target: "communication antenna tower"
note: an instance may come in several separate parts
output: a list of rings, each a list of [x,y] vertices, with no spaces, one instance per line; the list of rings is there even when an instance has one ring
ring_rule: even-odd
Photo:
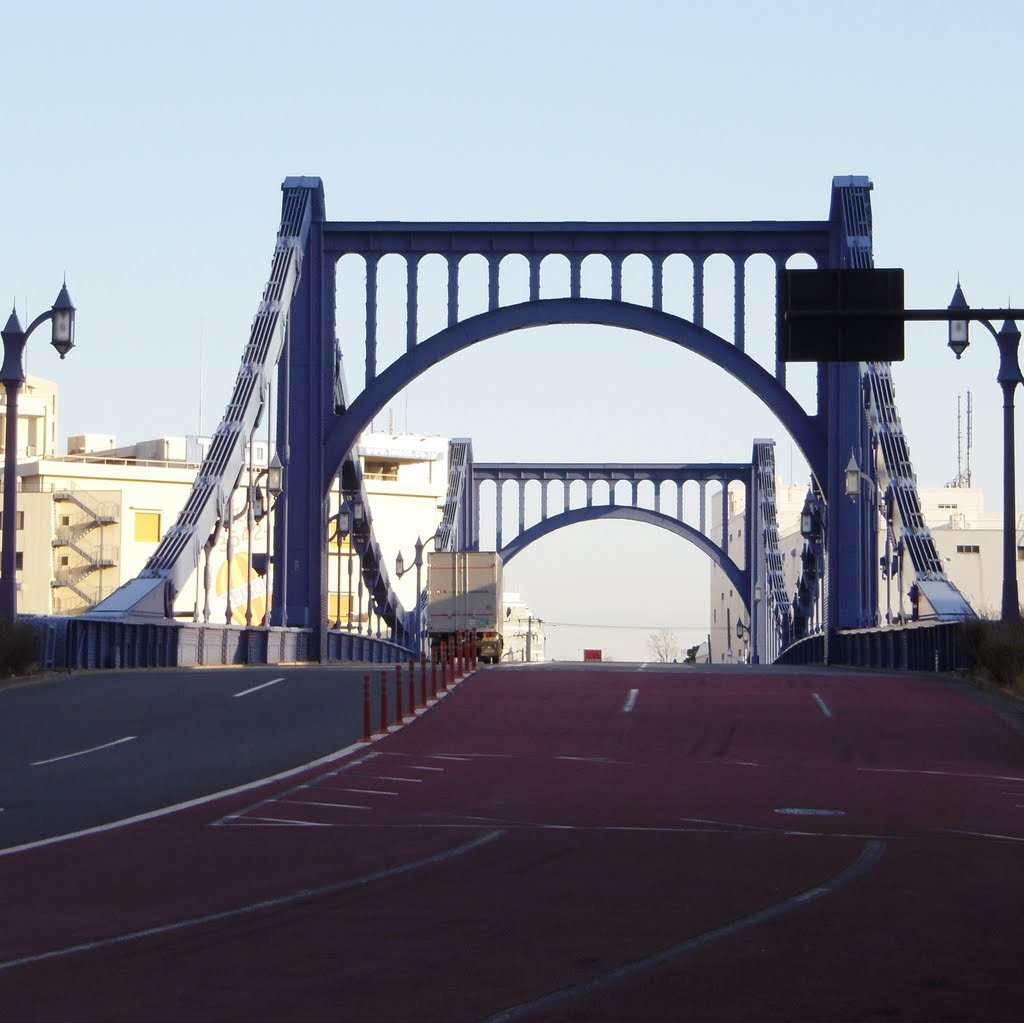
[[[961,396],[957,397],[957,474],[949,486],[961,488],[970,488],[972,484],[971,453],[973,446],[973,396],[971,391],[966,392],[966,439],[964,429],[964,420]]]

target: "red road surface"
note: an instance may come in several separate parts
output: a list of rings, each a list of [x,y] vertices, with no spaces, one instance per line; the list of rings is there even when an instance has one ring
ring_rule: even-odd
[[[303,1020],[390,1021],[1017,1020],[1024,993],[1024,742],[979,702],[929,677],[550,666],[482,671],[407,727],[310,776],[121,829],[0,857],[0,1006],[4,1020]]]

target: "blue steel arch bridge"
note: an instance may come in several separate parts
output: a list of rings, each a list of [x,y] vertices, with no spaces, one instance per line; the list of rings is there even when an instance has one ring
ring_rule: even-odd
[[[661,339],[713,364],[765,403],[810,467],[809,498],[817,525],[796,593],[785,592],[777,540],[772,441],[754,441],[750,462],[666,465],[474,464],[471,443],[452,441],[449,454],[449,488],[436,544],[441,551],[478,548],[480,504],[487,490],[500,503],[506,482],[521,489],[529,479],[586,483],[586,504],[549,511],[546,484],[541,518],[527,529],[521,510],[515,536],[496,535],[494,544],[510,559],[541,535],[599,516],[634,518],[676,533],[705,552],[733,581],[752,611],[753,649],[769,661],[803,641],[816,621],[824,637],[878,626],[879,525],[904,554],[904,585],[915,584],[937,620],[958,620],[974,613],[946,575],[923,518],[887,363],[818,363],[815,410],[810,413],[787,387],[785,363],[763,365],[745,350],[751,311],[744,269],[752,258],[766,256],[777,271],[798,255],[823,268],[871,267],[872,253],[871,183],[864,177],[834,178],[827,217],[805,221],[611,223],[330,222],[320,179],[299,177],[284,181],[281,220],[266,283],[225,412],[184,507],[141,572],[82,617],[48,624],[54,658],[75,664],[139,664],[346,658],[397,659],[414,650],[424,595],[403,608],[386,566],[396,553],[380,549],[356,445],[376,415],[421,374],[474,345],[533,327],[576,324],[620,327]],[[228,598],[223,615],[206,599],[187,600],[196,572],[209,594],[210,553],[233,522],[265,508],[263,472],[256,473],[248,453],[263,431],[282,464],[283,483],[265,523],[271,538],[257,555],[250,540],[229,551],[228,572],[240,553],[246,589],[258,574],[268,597],[258,618],[249,606],[240,624]],[[358,504],[368,512],[352,525],[350,542],[358,550],[360,601],[365,592],[370,626],[355,632],[328,614],[328,549],[338,541],[339,509]],[[706,326],[705,266],[720,255],[732,263],[732,337],[728,339]],[[706,528],[706,506],[735,482],[747,491],[743,549],[730,551],[726,532],[715,540]],[[400,265],[399,315],[404,324],[399,350],[381,344],[381,267]],[[666,271],[681,257],[689,268],[693,310],[687,317],[666,308]],[[363,273],[354,308],[339,309],[338,264],[359,260]],[[642,300],[624,299],[623,266],[641,261],[648,285]],[[683,483],[700,487],[699,525],[686,525],[680,508]],[[485,301],[464,301],[469,266],[485,268]],[[845,496],[845,470],[852,451],[863,470],[858,501]],[[643,507],[636,495],[640,480],[657,483],[657,507]],[[343,356],[362,369],[359,391],[350,395]],[[660,503],[665,483],[677,489],[675,506]],[[443,307],[442,322],[428,327],[430,303]],[[440,284],[423,269],[439,260],[444,272]],[[338,329],[354,315],[362,328],[350,336]],[[554,284],[545,269],[554,261],[566,271]],[[602,287],[588,288],[595,262],[602,271]],[[615,501],[621,479],[631,486],[629,499]],[[609,500],[594,502],[596,483],[605,484]],[[756,586],[767,596],[752,601]]]

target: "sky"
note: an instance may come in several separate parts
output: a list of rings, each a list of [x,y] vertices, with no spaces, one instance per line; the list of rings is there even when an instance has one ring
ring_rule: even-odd
[[[316,2],[52,2],[4,5],[2,220],[0,296],[16,303],[23,325],[52,304],[64,277],[77,308],[77,347],[63,363],[37,334],[28,345],[28,370],[61,386],[61,436],[112,432],[120,442],[213,430],[224,409],[270,265],[285,176],[322,177],[329,220],[811,220],[827,218],[832,176],[863,173],[873,181],[875,265],[905,268],[907,307],[945,307],[959,278],[972,306],[1024,305],[1024,213],[1019,202],[1021,81],[1013,54],[1024,36],[1024,11],[1018,3],[866,0],[854,6],[816,2],[525,0],[518,2]],[[720,372],[679,348],[624,332],[553,328],[479,345],[419,378],[392,408],[396,429],[472,438],[479,461],[748,461],[753,437],[773,437],[786,483],[793,448],[774,416]],[[687,646],[707,631],[708,562],[680,539],[641,523],[608,523],[560,531],[529,549],[509,567],[509,579],[548,627],[549,654],[566,658],[595,645],[621,660],[646,657],[649,632],[670,627]],[[907,360],[894,367],[897,400],[920,486],[941,486],[956,474],[956,401],[970,389],[975,401],[974,481],[996,512],[1001,495],[1001,411],[995,344],[979,326],[961,363],[949,355],[941,323],[907,327]],[[774,323],[753,328],[752,346],[770,358]]]

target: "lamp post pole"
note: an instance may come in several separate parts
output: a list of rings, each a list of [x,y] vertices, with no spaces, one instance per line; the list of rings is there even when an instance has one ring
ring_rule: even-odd
[[[992,335],[998,346],[1000,358],[997,380],[1003,392],[1003,483],[1003,575],[1001,617],[1003,621],[1021,621],[1016,566],[1015,455],[1014,420],[1014,393],[1018,384],[1024,383],[1018,359],[1018,352],[1021,333],[1011,317],[1020,310],[1006,310],[1007,317],[998,331],[984,315],[987,311],[971,311],[958,282],[949,308],[949,346],[959,360],[969,344],[968,331],[970,320],[978,320]]]
[[[1019,621],[1021,617],[1016,568],[1015,456],[1014,419],[1014,394],[1016,386],[1023,381],[1017,355],[1021,334],[1012,321],[1007,320],[995,335],[1000,353],[1000,364],[997,379],[1003,391],[1004,455],[1004,500],[1002,616],[1004,621]]]
[[[26,378],[23,361],[23,354],[28,338],[37,327],[48,320],[52,322],[52,344],[63,359],[74,346],[75,309],[64,283],[52,308],[38,315],[24,331],[14,310],[2,331],[4,355],[0,375],[6,394],[5,454],[3,480],[3,522],[0,534],[0,617],[13,622],[17,615],[17,593],[16,570],[18,397]]]

